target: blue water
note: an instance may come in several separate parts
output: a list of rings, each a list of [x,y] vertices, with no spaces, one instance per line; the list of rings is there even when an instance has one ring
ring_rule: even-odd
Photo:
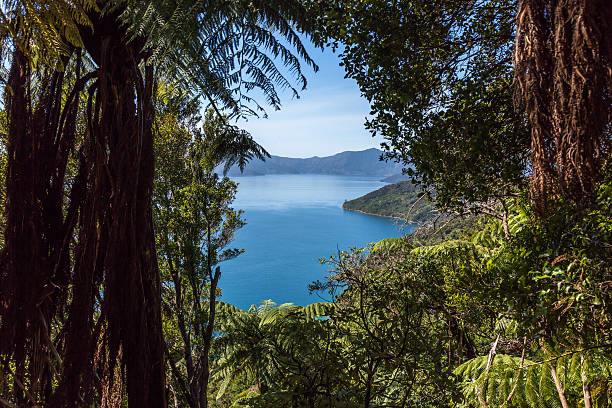
[[[405,226],[390,218],[367,215],[343,210],[341,206],[344,200],[356,198],[385,185],[376,178],[344,176],[304,175],[268,175],[233,178],[239,183],[238,192],[234,207],[243,210],[247,225],[239,230],[231,246],[246,249],[245,253],[236,258],[221,265],[222,275],[220,283],[223,295],[221,299],[244,309],[265,299],[271,299],[278,304],[290,302],[303,305],[322,300],[317,294],[309,295],[307,285],[318,279],[323,280],[329,269],[329,265],[321,265],[317,260],[354,246],[362,246],[390,237],[398,237],[410,232],[410,226]]]

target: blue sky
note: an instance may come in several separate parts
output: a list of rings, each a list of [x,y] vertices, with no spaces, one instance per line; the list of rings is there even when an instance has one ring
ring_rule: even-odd
[[[308,82],[307,89],[300,92],[300,99],[292,98],[291,92],[280,92],[282,108],[279,112],[267,107],[268,118],[252,118],[247,122],[240,122],[240,126],[251,133],[255,140],[262,145],[273,155],[297,157],[328,156],[345,150],[362,150],[374,147],[379,147],[381,140],[373,138],[364,127],[365,118],[369,113],[369,103],[360,96],[359,88],[354,80],[344,78],[344,69],[338,65],[340,58],[329,49],[323,51],[309,47],[310,54],[320,68],[316,74],[311,68],[305,71]]]

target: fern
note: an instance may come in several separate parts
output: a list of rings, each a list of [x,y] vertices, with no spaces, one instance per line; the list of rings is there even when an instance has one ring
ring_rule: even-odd
[[[315,319],[324,317],[328,317],[335,308],[335,304],[328,302],[321,302],[317,303],[313,303],[303,308],[303,313],[307,319]]]
[[[313,28],[300,1],[256,1],[208,2],[193,0],[140,0],[131,2],[122,16],[123,21],[128,25],[132,38],[145,37],[150,56],[148,62],[157,66],[164,76],[187,86],[194,95],[200,95],[238,115],[266,115],[261,105],[248,96],[253,90],[259,90],[269,105],[276,109],[280,109],[280,100],[277,89],[289,89],[296,98],[299,90],[307,86],[302,64],[318,69],[306,50],[297,30],[308,31]]]
[[[42,63],[58,69],[63,69],[62,58],[69,55],[72,47],[82,47],[83,45],[79,32],[78,26],[93,27],[87,13],[100,12],[96,0],[3,0],[0,9],[0,22],[2,34],[11,36],[15,43],[35,64]]]
[[[463,240],[449,240],[436,245],[416,247],[412,250],[412,254],[422,256],[433,257],[439,259],[448,259],[453,258],[466,260],[471,259],[480,259],[487,256],[491,253],[489,249],[483,246],[475,244],[469,241]]]
[[[555,387],[547,365],[537,363],[526,358],[523,362],[523,369],[521,369],[521,358],[502,354],[497,354],[490,368],[486,370],[488,355],[480,356],[468,361],[455,369],[454,373],[462,380],[462,388],[467,401],[478,405],[477,387],[481,387],[486,382],[487,388],[484,394],[488,404],[492,406],[503,406],[510,396],[511,406],[522,407],[556,407],[560,405]],[[510,394],[516,386],[515,393]]]

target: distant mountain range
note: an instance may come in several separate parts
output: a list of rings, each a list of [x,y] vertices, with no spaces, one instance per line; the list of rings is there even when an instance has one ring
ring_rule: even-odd
[[[230,169],[228,176],[238,176],[243,175],[247,176],[277,174],[316,174],[335,175],[368,176],[385,177],[401,173],[402,167],[399,163],[379,161],[382,151],[372,148],[361,151],[347,151],[326,157],[296,158],[273,156],[265,161],[254,160],[247,164],[242,174],[237,166]]]

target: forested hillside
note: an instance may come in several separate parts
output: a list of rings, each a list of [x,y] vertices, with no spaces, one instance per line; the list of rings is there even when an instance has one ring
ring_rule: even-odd
[[[406,408],[609,408],[612,404],[612,5],[609,0],[397,0],[237,0],[232,2],[183,0],[3,0],[0,15],[0,72],[4,101],[0,108],[0,407],[95,407]],[[436,209],[471,222],[452,226],[454,233],[385,239],[365,247],[321,254],[329,272],[309,288],[329,301],[300,306],[266,301],[243,310],[219,300],[224,263],[250,250],[232,246],[234,236],[245,224],[242,210],[232,207],[239,185],[216,171],[271,158],[267,151],[234,122],[281,108],[280,89],[296,96],[307,86],[306,71],[319,69],[305,42],[337,50],[347,79],[354,80],[372,109],[364,127],[382,139],[385,158],[398,161],[418,187],[435,192]],[[411,183],[399,183],[374,192],[362,206],[399,215],[418,194]],[[331,171],[363,171],[373,176],[380,163],[341,153],[333,164],[320,157],[299,162]],[[421,215],[430,214],[431,204],[423,204]],[[280,170],[285,161],[270,159]]]
[[[389,183],[397,183],[402,181],[406,181],[410,180],[410,177],[404,174],[395,174],[381,179],[381,181]]]
[[[368,214],[397,218],[407,222],[416,224],[410,238],[414,243],[427,245],[440,243],[449,240],[460,238],[472,232],[482,218],[477,214],[469,213],[461,214],[450,212],[445,213],[436,208],[435,193],[428,198],[420,186],[409,181],[403,181],[398,183],[385,186],[356,199],[343,202],[342,208],[351,211],[356,211]]]
[[[355,199],[344,202],[343,208],[347,210],[358,211],[370,214],[400,218],[407,221],[423,223],[432,220],[440,213],[435,209],[435,205],[424,197],[425,192],[416,185],[409,181],[405,181],[394,184],[384,186],[377,190]]]

